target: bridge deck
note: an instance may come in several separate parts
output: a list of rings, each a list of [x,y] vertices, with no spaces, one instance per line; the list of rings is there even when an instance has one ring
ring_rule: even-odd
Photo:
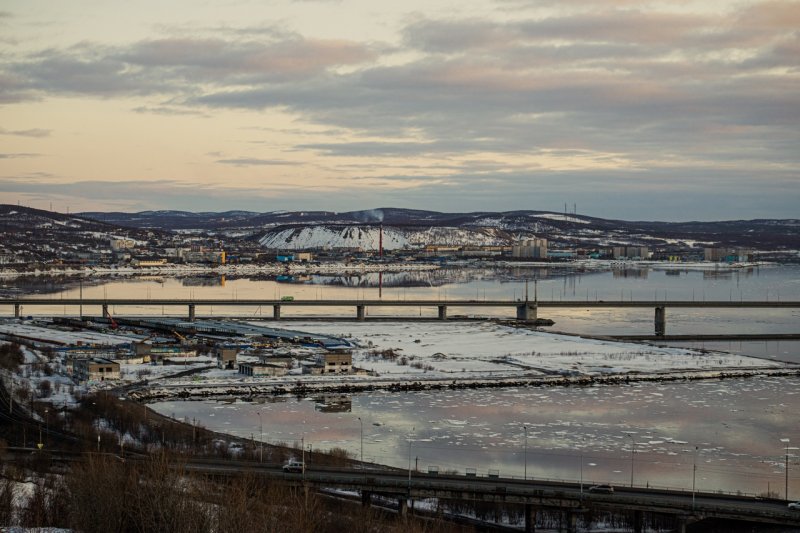
[[[541,300],[536,301],[510,300],[421,300],[346,299],[293,300],[289,301],[269,299],[192,299],[154,298],[150,299],[132,298],[89,299],[69,298],[15,298],[0,300],[0,305],[40,306],[45,305],[70,305],[161,306],[272,306],[277,305],[289,307],[355,307],[359,306],[380,307],[515,307],[523,305],[535,305],[541,308],[635,308],[639,307],[714,308],[800,308],[800,301],[747,301],[727,300],[705,301],[667,300]]]

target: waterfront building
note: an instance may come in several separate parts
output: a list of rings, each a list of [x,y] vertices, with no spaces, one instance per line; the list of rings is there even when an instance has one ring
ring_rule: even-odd
[[[120,364],[107,358],[91,357],[93,358],[73,359],[73,377],[77,382],[94,381],[120,380]]]

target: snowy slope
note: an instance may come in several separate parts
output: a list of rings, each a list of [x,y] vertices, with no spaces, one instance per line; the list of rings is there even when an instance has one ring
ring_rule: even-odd
[[[335,248],[360,248],[366,250],[378,250],[380,236],[379,226],[355,225],[319,225],[320,226],[284,227],[268,231],[259,241],[266,249],[293,250]],[[513,235],[495,228],[417,227],[413,228],[393,227],[383,226],[383,245],[385,250],[420,247],[426,244],[451,245],[497,245],[510,244]]]

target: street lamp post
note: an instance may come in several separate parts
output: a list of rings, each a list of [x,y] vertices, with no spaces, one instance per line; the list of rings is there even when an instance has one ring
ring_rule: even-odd
[[[790,439],[788,438],[781,438],[780,442],[784,443],[785,453],[785,498],[788,502],[789,496],[788,497],[789,464],[789,451],[799,449],[796,447],[789,447]]]
[[[634,479],[634,461],[635,445],[635,441],[632,434],[627,434],[629,438],[630,436],[631,442],[631,471],[630,486],[633,487]]]
[[[45,419],[46,423],[45,430],[45,436],[48,436],[49,434],[49,409],[45,409]]]
[[[412,427],[412,432],[408,434],[408,440],[409,444],[408,451],[408,482],[409,494],[411,487],[411,459],[412,437],[414,430],[415,432],[415,427],[416,426]]]
[[[583,460],[584,462],[583,455],[583,441],[581,442],[580,451],[580,491],[581,497],[582,499],[583,491]]]
[[[527,480],[527,426],[523,425],[524,433],[524,479]]]
[[[692,492],[692,509],[696,508],[695,507],[695,502],[696,482],[697,458],[699,447],[695,445],[695,450],[693,464],[693,469]]]
[[[360,459],[363,464],[364,459],[363,452],[363,421],[360,416],[358,419],[360,423],[360,438],[361,436],[360,445]]]
[[[260,411],[257,412],[260,422],[260,463],[263,463],[263,422],[262,415]]]

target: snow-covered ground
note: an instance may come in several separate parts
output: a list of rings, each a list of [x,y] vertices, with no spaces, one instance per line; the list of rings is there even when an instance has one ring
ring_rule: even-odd
[[[62,345],[93,345],[116,346],[146,339],[146,336],[138,335],[123,335],[109,334],[88,330],[77,331],[56,329],[11,321],[0,322],[0,334],[12,335],[28,339]]]
[[[657,347],[639,344],[596,340],[509,327],[489,321],[485,322],[419,323],[324,323],[292,324],[299,329],[354,338],[360,348],[354,351],[354,365],[377,373],[384,378],[390,375],[403,379],[414,379],[423,374],[440,377],[515,376],[522,374],[537,374],[568,373],[586,375],[632,372],[649,372],[670,370],[734,368],[777,365],[760,359],[720,353],[708,354],[681,348]],[[396,357],[389,359],[376,354],[391,349]]]
[[[293,329],[349,337],[359,347],[353,351],[353,366],[370,371],[370,375],[300,375],[298,367],[285,377],[246,377],[230,370],[209,370],[185,378],[151,379],[151,386],[184,387],[266,386],[270,387],[303,385],[313,387],[339,386],[343,385],[389,387],[393,384],[458,382],[474,384],[497,380],[539,380],[556,383],[561,376],[594,377],[632,375],[650,376],[672,374],[714,377],[722,370],[754,371],[758,369],[782,369],[784,364],[745,356],[722,353],[705,353],[694,350],[590,339],[514,328],[491,322],[451,322],[443,323],[327,323],[321,322],[293,323]]]
[[[342,248],[372,250],[377,250],[381,242],[381,228],[376,225],[320,225],[269,231],[258,242],[267,249],[292,250],[301,250],[331,248]],[[450,245],[499,245],[506,244],[509,236],[505,234],[501,235],[497,228],[487,227],[462,228],[458,227],[430,227],[423,229],[415,229],[386,226],[383,229],[382,243],[385,250],[395,250],[407,248],[420,248],[427,244]]]

